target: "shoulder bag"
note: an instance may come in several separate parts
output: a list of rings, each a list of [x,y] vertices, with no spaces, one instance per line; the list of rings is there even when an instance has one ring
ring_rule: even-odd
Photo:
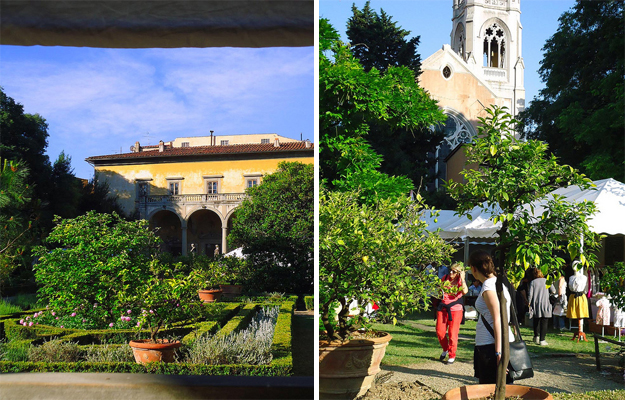
[[[509,375],[515,380],[525,379],[533,377],[533,368],[525,342],[521,337],[519,324],[517,319],[516,310],[513,303],[511,306],[511,319],[513,320],[515,341],[509,343],[509,349],[510,353],[509,362]],[[494,338],[494,331],[490,324],[486,320],[483,315],[481,315],[482,321],[487,329]]]

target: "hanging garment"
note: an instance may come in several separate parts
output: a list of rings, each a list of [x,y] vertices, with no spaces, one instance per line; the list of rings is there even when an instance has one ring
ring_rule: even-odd
[[[610,325],[610,316],[611,318],[610,305],[609,300],[605,297],[601,297],[596,303],[597,308],[596,321],[596,325]]]

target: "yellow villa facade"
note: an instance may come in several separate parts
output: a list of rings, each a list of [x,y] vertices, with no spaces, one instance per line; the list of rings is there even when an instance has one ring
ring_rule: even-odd
[[[245,189],[261,183],[264,176],[275,171],[282,160],[314,164],[314,145],[309,141],[299,141],[274,134],[210,136],[204,137],[180,138],[154,146],[142,146],[137,141],[129,153],[88,157],[86,161],[94,166],[96,178],[109,184],[110,192],[115,195],[126,214],[149,220],[151,228],[157,228],[166,250],[175,253],[185,254],[193,252],[211,255],[227,252],[227,234],[232,225],[233,213],[245,197]]]

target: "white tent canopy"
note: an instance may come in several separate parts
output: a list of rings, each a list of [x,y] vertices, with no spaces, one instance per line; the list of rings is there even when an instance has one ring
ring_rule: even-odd
[[[596,188],[582,190],[577,186],[571,186],[554,191],[548,197],[555,194],[564,196],[566,201],[574,203],[586,200],[594,202],[597,208],[595,215],[589,219],[589,226],[591,230],[597,233],[612,235],[625,234],[625,184],[610,178],[602,180],[595,181]],[[464,216],[455,215],[455,210],[440,210],[438,218],[427,214],[428,230],[433,231],[440,229],[439,233],[443,239],[494,238],[501,224],[495,224],[490,220],[491,214],[476,207],[471,211],[472,220]],[[542,215],[546,201],[535,204],[535,215]]]

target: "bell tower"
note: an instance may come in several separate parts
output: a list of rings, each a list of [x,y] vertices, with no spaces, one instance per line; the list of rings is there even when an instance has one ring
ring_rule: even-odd
[[[524,65],[522,55],[522,26],[520,20],[520,0],[453,0],[453,12],[451,38],[451,48],[466,62],[469,69],[477,76],[488,83],[491,89],[501,97],[509,98],[511,103],[509,107],[511,112],[515,116],[525,108],[524,71]]]

